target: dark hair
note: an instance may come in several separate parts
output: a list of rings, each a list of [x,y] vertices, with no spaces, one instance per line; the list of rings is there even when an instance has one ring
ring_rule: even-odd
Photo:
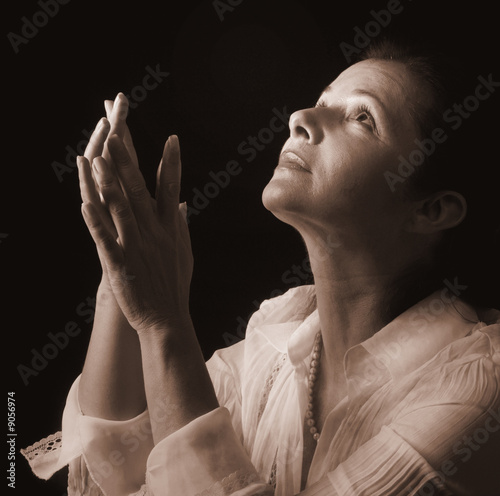
[[[493,168],[493,137],[491,122],[489,126],[482,126],[482,121],[489,121],[478,116],[467,123],[465,117],[460,121],[455,106],[474,94],[480,76],[488,76],[488,71],[484,74],[466,74],[462,61],[421,44],[410,44],[385,38],[371,43],[357,61],[372,59],[388,60],[402,63],[427,91],[428,98],[415,103],[408,111],[420,130],[419,140],[430,139],[434,130],[440,128],[447,134],[444,143],[435,144],[435,148],[405,181],[400,185],[402,194],[419,197],[443,189],[458,191],[465,197],[468,207],[466,219],[458,226],[446,232],[439,252],[440,280],[457,279],[468,288],[461,296],[473,304],[500,307],[499,281],[500,277],[500,196],[496,172]],[[478,114],[491,109],[491,104],[481,102]],[[450,126],[450,116],[455,116],[454,126]]]

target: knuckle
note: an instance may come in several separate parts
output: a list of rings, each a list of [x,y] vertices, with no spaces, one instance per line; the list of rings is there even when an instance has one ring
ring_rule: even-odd
[[[109,252],[113,250],[116,244],[115,240],[110,236],[108,235],[103,235],[101,239],[101,244],[105,251]]]
[[[99,178],[99,186],[102,192],[111,193],[115,188],[115,181],[113,177],[108,176],[104,176],[104,177]]]
[[[146,196],[146,190],[143,184],[139,182],[136,182],[129,186],[127,193],[130,198],[136,200],[141,200],[145,198]]]
[[[121,169],[126,169],[131,167],[132,165],[130,158],[128,154],[121,152],[123,153],[116,153],[113,158],[117,167]]]
[[[110,209],[114,215],[118,218],[123,219],[127,219],[129,218],[131,213],[130,210],[129,205],[124,201],[118,201],[110,204]]]

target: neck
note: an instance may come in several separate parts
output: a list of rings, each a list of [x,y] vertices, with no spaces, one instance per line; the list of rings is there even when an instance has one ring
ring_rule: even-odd
[[[335,270],[328,271],[323,262],[321,270],[318,266],[313,272],[315,276],[315,287],[318,311],[324,344],[323,365],[335,371],[343,370],[343,362],[344,356],[348,349],[366,340],[385,325],[389,320],[387,314],[387,289],[392,283],[389,277],[365,276],[355,276],[344,278],[335,278]]]
[[[320,365],[327,377],[337,377],[340,381],[344,376],[344,356],[348,349],[364,341],[369,338],[407,308],[428,294],[433,289],[431,281],[415,285],[415,266],[400,256],[387,256],[388,250],[382,249],[378,250],[372,245],[366,244],[370,249],[356,250],[351,247],[338,246],[325,252],[324,247],[320,247],[304,237],[310,258],[311,267],[314,277],[317,306],[323,338],[323,353]],[[425,280],[422,270],[418,270],[419,281]],[[411,265],[413,270],[407,271]]]

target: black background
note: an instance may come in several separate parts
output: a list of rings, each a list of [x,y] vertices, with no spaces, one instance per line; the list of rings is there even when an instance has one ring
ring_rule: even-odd
[[[1,190],[2,211],[0,252],[2,260],[2,328],[6,341],[7,390],[16,392],[18,449],[58,430],[67,390],[82,367],[92,326],[76,307],[95,294],[100,274],[93,244],[81,218],[76,168],[64,174],[59,182],[51,164],[66,161],[66,147],[75,147],[103,114],[103,99],[113,99],[118,91],[129,92],[143,81],[147,66],[170,73],[129,115],[129,123],[147,182],[152,187],[155,171],[165,139],[175,132],[180,138],[183,160],[182,200],[193,201],[193,188],[201,190],[211,179],[208,173],[222,171],[230,160],[237,160],[243,169],[190,223],[196,269],[192,285],[192,314],[206,358],[217,348],[228,345],[260,301],[295,284],[286,275],[293,264],[301,264],[306,254],[294,230],[276,221],[261,205],[260,195],[277,162],[278,153],[289,132],[282,131],[251,161],[237,151],[240,143],[269,125],[274,109],[292,111],[313,104],[321,91],[348,64],[338,45],[342,42],[353,43],[354,27],[363,28],[371,19],[370,10],[386,9],[387,1],[341,3],[298,0],[286,1],[244,0],[220,19],[211,1],[113,2],[71,0],[15,54],[6,33],[21,33],[23,15],[30,19],[41,9],[36,1],[9,2],[3,24],[5,56],[3,102],[4,135]],[[498,57],[496,11],[481,4],[457,6],[457,2],[401,1],[403,9],[382,32],[404,33],[411,39],[425,37],[461,56],[471,77],[471,94],[478,75],[495,74],[494,61]],[[33,349],[40,351],[49,341],[48,332],[61,333],[68,321],[75,321],[83,330],[26,385],[19,374],[18,365],[30,366]],[[16,462],[16,490],[21,494],[65,494],[65,470],[46,483],[34,477],[19,453]],[[498,94],[494,94],[463,126],[486,121],[498,133]]]

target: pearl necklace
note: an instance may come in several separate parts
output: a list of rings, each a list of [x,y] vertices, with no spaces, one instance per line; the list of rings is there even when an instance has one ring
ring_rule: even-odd
[[[308,404],[306,414],[306,423],[313,438],[316,442],[319,440],[320,434],[317,429],[313,411],[314,407],[314,391],[317,378],[318,368],[323,344],[322,340],[321,331],[316,334],[314,344],[312,358],[310,364],[308,383]]]

